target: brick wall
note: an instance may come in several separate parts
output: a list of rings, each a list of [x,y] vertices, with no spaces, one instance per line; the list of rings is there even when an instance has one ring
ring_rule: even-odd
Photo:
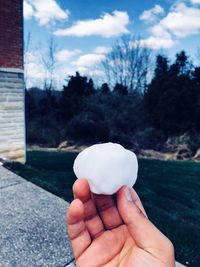
[[[23,0],[0,0],[0,158],[5,158],[25,162],[26,157],[25,150],[25,130],[24,107],[24,89],[23,66]]]
[[[0,0],[0,67],[14,68],[18,68],[23,69],[23,0]]]

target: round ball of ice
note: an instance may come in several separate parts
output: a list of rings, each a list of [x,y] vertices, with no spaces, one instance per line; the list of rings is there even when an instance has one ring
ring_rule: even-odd
[[[132,152],[126,149],[122,146],[118,144],[110,143],[106,143],[102,144],[97,144],[87,148],[80,153],[79,153],[74,162],[73,168],[77,178],[86,178],[89,183],[90,189],[93,193],[110,195],[115,193],[124,185],[133,186],[137,179],[138,165],[136,155]]]

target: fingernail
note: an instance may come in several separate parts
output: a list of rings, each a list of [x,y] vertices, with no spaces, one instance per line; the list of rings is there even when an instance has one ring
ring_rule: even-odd
[[[125,195],[128,202],[133,202],[132,197],[130,190],[130,188],[126,186],[125,191]]]

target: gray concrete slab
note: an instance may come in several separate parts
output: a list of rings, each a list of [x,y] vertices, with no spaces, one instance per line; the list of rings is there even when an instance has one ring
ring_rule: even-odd
[[[1,166],[0,167],[0,189],[10,186],[20,183],[24,182],[26,181],[22,178],[11,172],[5,168]]]
[[[181,264],[177,262],[176,262],[176,267],[184,267],[186,266]]]
[[[66,210],[69,204],[63,200],[28,182],[23,180],[17,184],[14,184],[0,189],[0,231],[1,235],[0,242],[0,267],[40,267],[60,267],[65,266],[72,261],[73,257],[68,239],[67,240],[65,218]],[[2,172],[8,173],[0,167],[0,172],[2,177]]]
[[[71,262],[73,263],[69,263],[66,267],[75,267],[75,262]]]

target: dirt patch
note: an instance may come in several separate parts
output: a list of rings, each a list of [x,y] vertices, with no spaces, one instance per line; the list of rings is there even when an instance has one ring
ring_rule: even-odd
[[[194,161],[200,162],[200,147],[196,152],[195,156],[193,158]]]
[[[165,151],[158,151],[151,149],[138,149],[137,153],[136,153],[138,157],[143,158],[148,158],[162,160],[191,160],[195,161],[200,162],[200,147],[193,156],[185,139],[186,137],[182,136],[182,137],[170,139],[166,142],[166,147]],[[89,146],[90,145],[82,145],[73,143],[66,141],[64,141],[56,148],[41,147],[37,145],[30,146],[29,145],[27,150],[30,151],[58,151],[71,152],[78,153],[80,152]]]

